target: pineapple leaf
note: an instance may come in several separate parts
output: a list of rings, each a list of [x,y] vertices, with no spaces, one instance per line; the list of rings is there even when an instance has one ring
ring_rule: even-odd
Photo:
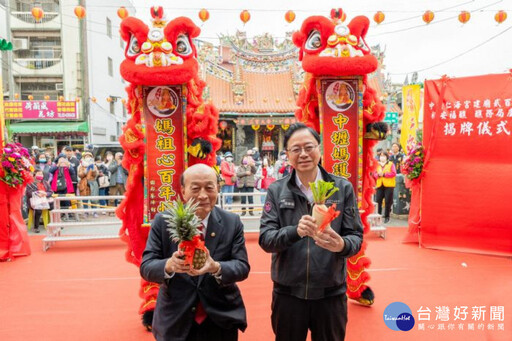
[[[176,200],[167,205],[168,209],[164,211],[163,216],[167,223],[167,229],[170,235],[171,241],[178,243],[182,241],[189,241],[193,239],[193,237],[199,233],[197,227],[201,224],[201,220],[195,215],[198,205],[199,204],[190,199],[186,204],[180,199]]]

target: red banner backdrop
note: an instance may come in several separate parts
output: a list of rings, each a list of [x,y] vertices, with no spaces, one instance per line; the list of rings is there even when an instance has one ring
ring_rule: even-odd
[[[144,113],[143,117],[146,133],[145,175],[144,202],[144,223],[149,223],[157,213],[165,210],[163,203],[176,199],[180,189],[179,178],[185,169],[187,161],[185,154],[186,132],[185,103],[182,86],[160,86],[158,87],[144,87],[143,93],[144,101]]]
[[[500,74],[455,79],[445,78],[438,80],[425,82],[424,133],[424,140],[426,151],[421,203],[421,245],[429,248],[433,248],[501,255],[512,255],[512,204],[510,187],[512,183],[512,74]]]
[[[23,120],[27,119],[32,120],[45,119],[52,120],[76,120],[79,118],[78,109],[78,103],[75,101],[4,101],[5,118],[10,119]]]
[[[362,188],[362,132],[363,128],[362,115],[362,78],[322,78],[318,80],[317,89],[319,89],[320,128],[323,145],[323,156],[322,160],[324,168],[335,175],[344,177],[350,180],[358,197],[358,202],[361,202]]]

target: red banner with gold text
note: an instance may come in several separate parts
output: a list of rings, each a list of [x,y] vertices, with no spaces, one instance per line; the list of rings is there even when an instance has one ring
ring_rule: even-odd
[[[425,82],[424,131],[424,142],[426,151],[421,203],[421,243],[424,247],[500,255],[512,255],[512,208],[510,192],[512,181],[512,74],[499,74],[462,78],[446,78]]]
[[[165,210],[163,203],[176,199],[180,189],[179,179],[186,166],[185,146],[186,141],[185,102],[183,96],[183,90],[181,86],[160,86],[158,87],[144,87],[143,91],[144,103],[144,125],[146,132],[146,142],[144,201],[144,223],[149,223],[157,213]]]
[[[348,179],[352,183],[359,202],[361,202],[362,188],[362,108],[362,79],[358,78],[322,78],[318,80],[317,87],[319,92],[320,128],[323,145],[323,155],[322,160],[324,168],[329,172]]]

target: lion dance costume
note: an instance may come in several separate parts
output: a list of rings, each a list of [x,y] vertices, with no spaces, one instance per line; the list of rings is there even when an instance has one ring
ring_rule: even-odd
[[[369,27],[369,19],[363,16],[355,17],[346,27],[342,22],[343,13],[341,9],[331,10],[331,19],[321,16],[313,16],[306,19],[303,23],[300,31],[294,33],[293,38],[294,44],[300,49],[299,58],[306,73],[304,83],[299,93],[297,104],[299,108],[296,112],[296,118],[314,129],[320,133],[322,124],[319,112],[319,92],[317,79],[321,77],[347,77],[358,76],[362,78],[362,124],[366,129],[366,133],[363,138],[351,142],[358,143],[362,151],[362,192],[360,206],[362,219],[365,233],[369,231],[369,224],[366,217],[374,211],[372,197],[374,190],[375,181],[370,175],[371,171],[375,170],[376,166],[372,150],[378,140],[384,138],[388,129],[387,124],[379,122],[384,116],[384,108],[376,95],[376,91],[368,86],[367,75],[377,69],[378,61],[371,53],[370,49],[364,40]],[[347,293],[348,297],[365,305],[373,305],[374,297],[373,291],[367,284],[370,278],[366,270],[370,264],[370,260],[365,254],[366,242],[363,242],[360,252],[347,260]],[[351,102],[347,97],[341,104]],[[343,98],[339,90],[338,100]],[[331,155],[324,155],[325,159]]]
[[[127,180],[125,198],[116,213],[122,221],[120,236],[128,245],[125,259],[139,267],[150,229],[145,217],[145,183],[145,155],[155,146],[144,143],[148,133],[144,123],[144,110],[148,107],[147,94],[144,89],[148,86],[160,86],[162,90],[158,93],[159,103],[155,105],[155,110],[163,116],[173,112],[175,105],[172,101],[167,86],[179,85],[182,90],[183,105],[186,127],[179,127],[185,131],[186,136],[182,145],[176,145],[174,151],[186,155],[182,159],[188,161],[189,166],[198,163],[204,163],[211,166],[215,165],[215,151],[220,147],[221,141],[216,137],[218,124],[218,111],[212,104],[204,103],[202,96],[205,83],[198,76],[198,63],[196,59],[196,48],[191,40],[199,35],[200,29],[189,18],[181,17],[169,21],[165,19],[162,7],[151,7],[152,25],[149,27],[136,17],[126,17],[121,24],[120,31],[122,38],[127,44],[125,52],[126,59],[121,64],[120,71],[123,78],[131,84],[127,87],[128,99],[127,106],[131,117],[124,128],[120,141],[125,153],[122,166],[130,172]],[[159,286],[141,279],[140,295],[143,300],[139,312],[142,316],[142,321],[145,327],[150,329]],[[172,135],[173,129],[167,129],[167,133]],[[165,162],[165,158],[160,158],[157,162]],[[179,193],[178,188],[173,188],[174,193]]]

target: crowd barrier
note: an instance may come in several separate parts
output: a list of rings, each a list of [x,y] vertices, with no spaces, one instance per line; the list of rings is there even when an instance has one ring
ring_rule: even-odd
[[[47,226],[46,235],[43,241],[43,250],[46,251],[57,242],[68,241],[110,239],[116,239],[120,237],[117,232],[121,227],[122,223],[115,214],[116,207],[99,205],[91,202],[102,200],[108,201],[113,200],[123,200],[124,196],[119,195],[117,196],[76,196],[54,197],[54,208],[50,213],[50,222]],[[246,193],[219,193],[217,205],[226,210],[240,215],[245,227],[245,232],[257,232],[259,227],[254,224],[261,218],[266,192],[255,192]],[[386,228],[383,223],[381,215],[373,213],[368,216],[368,220],[370,224],[370,231],[377,233],[382,238],[386,239]],[[95,213],[100,215],[107,214],[114,215],[108,220],[95,218],[93,221],[83,221],[81,216]],[[67,227],[72,232],[85,228],[81,233],[63,234]],[[71,202],[69,208],[62,208],[62,201]],[[241,200],[245,195],[246,203],[242,205]],[[249,197],[252,198],[253,204],[249,203]],[[109,233],[102,232],[102,230],[108,229]],[[228,198],[233,198],[232,202],[228,202]],[[115,228],[116,233],[110,232]],[[68,216],[67,221],[62,218]],[[68,218],[74,216],[72,220]]]

